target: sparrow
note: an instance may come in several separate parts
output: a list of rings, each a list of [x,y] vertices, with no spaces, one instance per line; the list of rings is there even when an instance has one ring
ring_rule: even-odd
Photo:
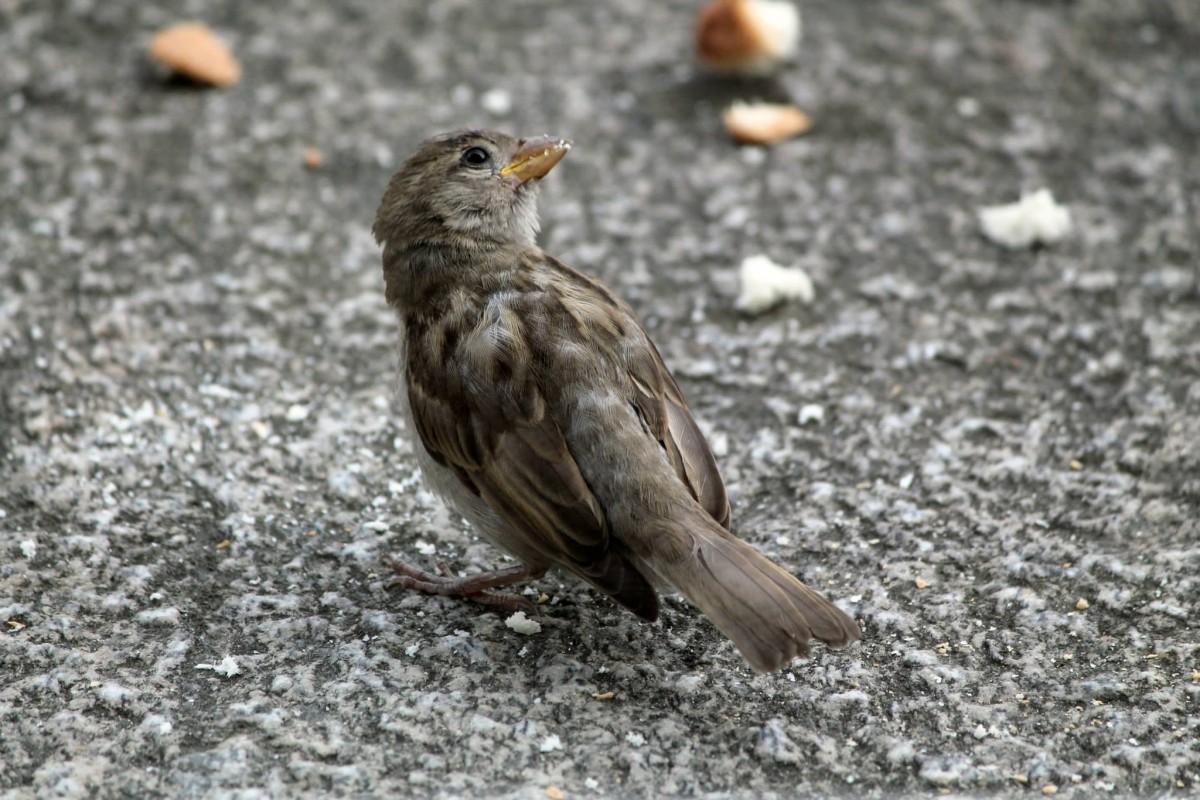
[[[494,590],[540,577],[554,566],[578,577],[646,621],[659,616],[658,587],[676,589],[705,614],[758,672],[769,672],[809,654],[811,639],[839,649],[860,637],[859,627],[846,613],[730,532],[730,504],[716,461],[667,366],[631,308],[600,280],[570,267],[537,247],[539,181],[569,152],[570,141],[554,137],[517,138],[496,131],[448,132],[425,141],[390,180],[372,229],[381,246],[386,300],[397,313],[402,334],[400,404],[425,481],[482,536],[515,558],[514,566],[460,578],[442,564],[437,575],[393,558],[391,586],[467,598],[509,609],[528,607],[528,601]]]

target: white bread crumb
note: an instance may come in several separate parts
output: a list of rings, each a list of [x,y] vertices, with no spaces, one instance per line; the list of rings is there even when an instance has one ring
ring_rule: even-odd
[[[518,633],[526,635],[531,635],[541,631],[541,626],[539,622],[535,620],[529,619],[523,611],[517,611],[505,620],[505,625]]]
[[[232,677],[241,673],[241,669],[233,656],[226,656],[219,664],[210,664],[202,663],[194,665],[194,669],[203,670],[210,670],[225,677]]]
[[[741,264],[741,291],[735,303],[738,309],[753,314],[760,313],[786,300],[795,299],[805,303],[811,302],[815,296],[813,284],[807,273],[798,268],[785,268],[773,262],[765,254],[747,257]]]
[[[982,229],[987,238],[1005,247],[1015,249],[1028,247],[1036,243],[1053,244],[1062,240],[1071,232],[1072,224],[1069,209],[1056,203],[1050,191],[1045,188],[1025,195],[1016,203],[981,208],[978,214]]]

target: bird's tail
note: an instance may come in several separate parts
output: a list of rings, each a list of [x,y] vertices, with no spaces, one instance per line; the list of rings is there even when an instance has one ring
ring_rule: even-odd
[[[756,672],[767,672],[779,669],[798,657],[808,658],[810,640],[815,639],[833,648],[841,648],[858,639],[861,634],[855,621],[820,594],[807,586],[746,543],[736,538],[705,517],[692,527],[694,542],[691,556],[672,559],[655,558],[654,566],[657,571],[705,613],[721,632],[731,639]]]

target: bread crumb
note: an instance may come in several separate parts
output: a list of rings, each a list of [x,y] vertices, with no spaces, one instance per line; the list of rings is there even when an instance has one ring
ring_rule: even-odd
[[[804,112],[794,105],[765,103],[748,103],[739,101],[734,103],[723,112],[722,119],[728,133],[736,141],[749,144],[770,145],[804,133],[811,129],[813,123]]]
[[[798,268],[785,268],[775,263],[765,255],[747,257],[742,263],[740,273],[741,289],[735,303],[737,309],[754,314],[760,313],[786,300],[795,299],[805,303],[811,302],[816,294],[808,273]]]
[[[314,146],[309,146],[304,149],[303,154],[303,163],[305,167],[311,170],[317,170],[324,166],[326,162],[326,158],[323,152],[318,148]]]
[[[508,114],[512,108],[512,98],[509,93],[501,89],[492,89],[485,92],[480,98],[480,104],[484,110],[494,115],[501,116]]]
[[[915,584],[916,588],[921,589],[925,589],[930,586],[929,582],[922,578],[920,577],[915,579]]]
[[[802,29],[799,9],[789,0],[713,0],[700,11],[696,27],[696,54],[700,61],[716,70],[755,75],[771,74],[796,53]]]
[[[518,633],[526,635],[531,635],[541,631],[541,626],[539,622],[528,618],[524,611],[517,611],[505,620],[505,625]]]
[[[285,418],[288,422],[299,422],[304,420],[308,417],[310,412],[308,407],[300,404],[292,404],[286,409]]]
[[[545,789],[546,796],[552,800],[565,800],[567,794],[557,786],[551,785]]]
[[[241,673],[240,667],[232,656],[226,656],[222,661],[217,664],[210,664],[202,663],[194,665],[194,669],[201,670],[210,670],[225,677],[232,677]]]
[[[1072,225],[1069,209],[1057,203],[1049,190],[1043,189],[1023,196],[1017,203],[986,207],[977,212],[984,235],[994,242],[1008,248],[1017,249],[1040,243],[1047,245],[1057,243],[1070,234]]]
[[[151,42],[150,53],[153,58],[176,72],[200,83],[216,86],[231,85],[240,79],[241,67],[224,44],[218,40],[210,27],[201,22],[183,22],[165,28],[156,33]]]
[[[1076,609],[1081,611],[1085,610],[1090,607],[1089,601],[1084,598],[1079,598],[1075,605]]]
[[[825,419],[825,408],[817,404],[806,404],[800,408],[797,418],[799,424],[802,426],[812,423],[822,424]]]

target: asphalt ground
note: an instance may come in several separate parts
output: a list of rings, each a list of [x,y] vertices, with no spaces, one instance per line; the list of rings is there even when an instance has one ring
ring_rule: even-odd
[[[1200,157],[1200,19],[1191,0],[805,3],[802,53],[775,79],[739,80],[706,75],[690,60],[693,2],[162,2],[0,1],[0,792],[6,797],[289,797],[302,795],[463,797],[1194,796],[1200,783]],[[537,635],[518,635],[495,614],[458,601],[385,592],[384,554],[473,571],[504,563],[424,490],[393,402],[397,337],[369,227],[388,175],[424,136],[465,125],[568,136],[576,147],[544,183],[542,246],[610,283],[639,311],[709,434],[730,490],[737,532],[836,600],[863,624],[863,641],[768,676],[755,676],[701,615],[677,598],[650,627],[578,584],[552,573],[530,590],[547,595]],[[154,30],[193,17],[209,22],[243,63],[242,81],[216,91],[168,77],[144,56]],[[1075,234],[1052,247],[1007,251],[981,237],[976,210],[1045,186],[1072,211]],[[769,150],[736,147],[722,131],[718,112],[733,99],[793,100],[813,116],[812,132]],[[756,253],[810,272],[817,299],[750,318],[734,309],[738,263]],[[306,147],[323,151],[323,167],[304,167]]]

